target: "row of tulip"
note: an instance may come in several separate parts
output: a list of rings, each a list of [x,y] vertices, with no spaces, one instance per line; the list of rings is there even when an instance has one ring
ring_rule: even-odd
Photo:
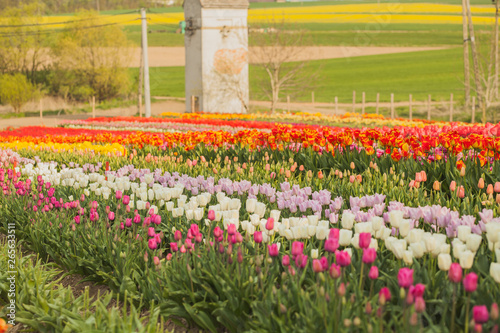
[[[461,216],[446,208],[436,207],[412,208],[393,201],[398,196],[405,202],[413,195],[425,202],[437,200],[438,194],[454,200],[448,203],[464,214],[468,205],[452,190],[449,196],[438,189],[425,199],[423,188],[428,176],[427,172],[415,174],[413,186],[408,195],[409,179],[393,174],[383,175],[375,166],[357,174],[336,170],[323,177],[297,168],[298,176],[288,176],[276,169],[283,164],[289,172],[296,163],[289,162],[278,165],[256,164],[254,181],[220,179],[139,170],[131,165],[111,170],[102,164],[64,167],[57,164],[18,158],[18,172],[4,170],[3,187],[6,204],[1,216],[21,216],[20,221],[34,221],[18,227],[37,251],[48,254],[63,265],[103,280],[119,291],[137,291],[162,305],[164,314],[182,316],[208,330],[214,330],[222,324],[232,331],[251,329],[271,331],[292,329],[297,325],[305,330],[349,330],[352,325],[367,330],[380,327],[394,330],[416,325],[446,327],[468,325],[468,316],[473,315],[475,329],[493,328],[498,321],[493,300],[499,296],[500,264],[496,264],[497,211],[487,210],[478,213],[479,221],[473,216]],[[206,168],[203,160],[178,161],[168,161],[169,170],[185,170],[194,175]],[[477,274],[478,286],[464,281],[465,296],[457,291],[462,268]],[[223,168],[233,171],[237,162],[226,157]],[[384,195],[365,194],[385,183]],[[295,214],[289,206],[295,199],[298,206]],[[15,153],[4,153],[7,164]],[[239,165],[245,176],[251,171]],[[413,279],[426,285],[422,293],[422,285],[414,284]],[[245,320],[251,313],[257,320]],[[493,201],[489,207],[496,210],[497,204]],[[92,242],[85,239],[91,232]],[[322,190],[323,185],[333,191]],[[415,181],[423,185],[416,188]],[[473,274],[466,281],[475,279]]]

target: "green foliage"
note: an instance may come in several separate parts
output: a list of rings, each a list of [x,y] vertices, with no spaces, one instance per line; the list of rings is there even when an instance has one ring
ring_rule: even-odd
[[[19,113],[24,105],[31,100],[39,96],[39,92],[37,91],[36,87],[27,80],[26,76],[20,73],[17,73],[13,75],[7,74],[0,76],[0,102],[4,104],[10,104],[14,110],[15,113]]]
[[[54,59],[54,70],[51,74],[50,79],[51,89],[54,93],[65,96],[78,101],[87,101],[90,96],[95,95],[98,100],[103,100],[127,95],[130,90],[131,85],[126,67],[129,61],[128,54],[122,50],[130,45],[122,31],[118,26],[95,27],[98,23],[98,15],[94,12],[85,12],[78,14],[79,21],[69,25],[65,31],[59,35],[52,48]]]

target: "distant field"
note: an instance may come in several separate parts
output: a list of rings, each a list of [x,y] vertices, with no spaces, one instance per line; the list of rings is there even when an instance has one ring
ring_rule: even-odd
[[[463,98],[461,48],[454,48],[446,50],[418,52],[373,56],[358,57],[347,59],[335,59],[310,62],[311,70],[321,69],[320,85],[314,89],[316,102],[333,102],[335,96],[339,96],[339,102],[347,103],[352,102],[352,92],[356,89],[359,103],[361,99],[361,93],[365,91],[367,101],[374,101],[378,92],[382,101],[390,101],[390,94],[394,92],[396,101],[407,100],[410,92],[416,100],[426,100],[428,94],[432,94],[433,100],[448,100],[452,92],[457,100]],[[184,97],[184,67],[157,67],[150,70],[152,96]],[[250,66],[250,79],[251,99],[262,100],[266,99],[260,90],[258,77],[262,74],[261,69],[255,66]],[[304,87],[304,96],[297,100],[310,101],[311,89]],[[137,75],[137,69],[131,69],[131,75]]]

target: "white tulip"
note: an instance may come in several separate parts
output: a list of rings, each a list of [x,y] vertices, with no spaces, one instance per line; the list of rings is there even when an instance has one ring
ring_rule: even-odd
[[[376,239],[372,238],[370,242],[369,248],[374,248],[372,249],[378,250],[378,241]]]
[[[294,234],[291,229],[287,229],[286,231],[285,229],[285,237],[288,239],[286,240],[290,240],[295,239]]]
[[[290,227],[290,223],[289,219],[283,219],[282,222],[282,226],[283,224],[286,228],[287,229],[291,228]]]
[[[444,271],[448,271],[450,268],[452,261],[450,254],[442,253],[438,255],[438,266],[440,270]]]
[[[325,240],[329,233],[329,229],[328,228],[320,227],[316,227],[316,238],[319,240]]]
[[[467,248],[471,251],[473,252],[477,252],[481,244],[482,240],[482,236],[475,234],[469,233],[471,234],[468,234],[466,241]]]
[[[253,235],[254,234],[256,230],[255,226],[247,221],[244,222],[247,222],[246,227],[246,232],[251,235]]]
[[[470,226],[462,225],[460,227],[459,225],[457,229],[458,233],[458,240],[459,238],[462,242],[466,242],[467,240],[468,235],[471,234],[471,228]]]
[[[404,251],[403,254],[403,261],[404,261],[406,265],[411,266],[413,263],[413,255],[411,251]]]
[[[467,250],[467,246],[464,244],[457,244],[453,246],[453,254],[454,258],[459,259],[462,253],[463,252]]]
[[[170,201],[168,202],[166,202],[165,206],[167,211],[173,211],[174,207],[174,203]]]
[[[185,213],[187,220],[187,221],[191,221],[194,217],[194,211],[189,209],[190,210],[186,210]]]
[[[343,229],[352,229],[353,227],[355,216],[354,214],[347,212],[344,211],[342,215],[341,224]]]
[[[194,219],[197,221],[201,221],[202,217],[203,219],[204,212],[203,208],[198,208],[194,210]]]
[[[396,240],[392,242],[392,251],[398,260],[403,258],[403,255],[406,250],[406,242],[403,240]]]
[[[318,249],[311,249],[311,258],[313,259],[317,259],[318,257]]]
[[[329,229],[330,222],[327,220],[320,220],[318,223],[318,228],[322,228]]]
[[[260,221],[260,219],[259,215],[255,214],[251,214],[253,215],[250,215],[250,223],[252,223],[255,227],[259,225]]]
[[[495,281],[495,282],[500,283],[500,263],[491,263],[490,268],[490,275],[492,276]]]
[[[372,228],[375,231],[377,231],[381,229],[383,225],[384,227],[385,225],[383,218],[378,216],[375,216],[371,218]]]
[[[410,230],[410,220],[404,219],[400,222],[399,229],[399,233],[402,237],[406,237],[408,234]]]
[[[410,230],[407,237],[409,238],[407,239],[409,243],[415,243],[419,242],[423,240],[424,230],[416,228],[415,228],[411,230]]]
[[[319,218],[317,215],[309,215],[308,217],[307,215],[308,223],[309,225],[313,226],[317,226]]]
[[[237,198],[234,198],[230,200],[230,209],[233,210],[239,210],[241,207],[241,200]]]
[[[359,233],[355,233],[353,237],[351,239],[351,245],[354,246],[355,249],[360,249],[359,244]]]
[[[411,243],[409,246],[410,249],[414,257],[418,259],[422,257],[424,255],[425,251],[425,244],[421,241],[419,242]]]
[[[450,244],[442,244],[440,247],[440,253],[450,254],[451,250]]]
[[[351,242],[352,234],[352,230],[342,229],[339,232],[339,245],[344,246],[348,246]]]
[[[290,227],[294,227],[299,225],[298,224],[300,220],[298,217],[291,217],[289,218],[290,226]]]
[[[460,255],[459,260],[460,266],[464,269],[469,269],[472,267],[474,260],[474,254],[469,250],[464,250]]]
[[[227,195],[223,192],[218,192],[216,195],[216,196],[218,203],[222,203],[221,202],[226,196]]]
[[[403,211],[393,210],[390,212],[389,213],[389,221],[392,227],[400,228],[398,227],[403,219],[404,213]]]
[[[372,226],[371,222],[359,222],[361,223],[357,223],[354,225],[354,229],[356,233],[372,233]]]
[[[270,213],[270,217],[272,217],[276,222],[279,221],[280,217],[280,215],[281,211],[277,210],[271,210]]]
[[[256,204],[256,208],[255,213],[259,215],[261,219],[262,218],[263,218],[265,214],[266,209],[266,205],[264,203],[258,202]]]

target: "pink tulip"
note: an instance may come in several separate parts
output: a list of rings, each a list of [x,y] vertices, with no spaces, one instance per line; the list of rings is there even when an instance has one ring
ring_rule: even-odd
[[[139,215],[135,215],[133,221],[133,222],[137,224],[141,222],[141,216]]]
[[[499,308],[497,303],[493,303],[490,310],[490,316],[493,321],[496,321],[499,317]]]
[[[121,199],[123,194],[122,193],[122,192],[118,190],[117,192],[116,190],[115,196],[117,200],[120,200]]]
[[[255,231],[254,235],[254,239],[255,243],[259,243],[258,244],[262,243],[263,239],[262,232],[260,231]]]
[[[464,198],[465,194],[465,190],[463,186],[460,186],[458,192],[458,197],[460,198]]]
[[[483,178],[480,178],[478,182],[478,188],[480,189],[484,189],[485,183]]]
[[[153,259],[153,261],[156,266],[160,265],[160,260],[156,255]]]
[[[422,182],[422,175],[420,173],[416,173],[415,177],[415,181],[418,182]]]
[[[334,279],[335,279],[339,278],[341,274],[341,270],[340,266],[339,266],[334,263],[332,263],[329,270],[330,276]]]
[[[75,222],[76,224],[80,224],[80,216],[78,215],[74,217]]]
[[[316,273],[322,272],[323,270],[323,266],[320,261],[321,260],[314,259],[312,264],[313,266],[313,271]]]
[[[130,197],[128,195],[124,195],[122,199],[122,201],[124,205],[128,205],[130,202]]]
[[[214,210],[209,210],[208,213],[208,218],[210,221],[214,221],[215,219],[215,214]]]
[[[418,283],[420,284],[416,284],[413,288],[409,288],[411,289],[411,293],[415,298],[419,297],[423,297],[425,290],[425,285]]]
[[[359,236],[359,247],[363,249],[367,249],[369,247],[371,240],[371,234],[369,233],[360,233]]]
[[[329,234],[328,239],[337,239],[338,241],[339,237],[339,232],[340,230],[336,228],[331,228]]]
[[[153,227],[149,227],[148,230],[148,236],[150,237],[154,237],[156,233],[155,234],[155,229]]]
[[[290,257],[288,255],[284,255],[282,259],[282,263],[284,267],[285,265],[285,267],[290,265]]]
[[[450,186],[450,190],[451,192],[455,192],[456,188],[456,183],[455,181],[451,181]]]
[[[483,324],[487,322],[489,319],[489,315],[487,307],[484,305],[480,305],[482,306],[474,306],[473,309],[473,316],[475,323],[479,324]]]
[[[177,242],[178,241],[182,239],[182,234],[180,230],[176,230],[174,233],[174,238]]]
[[[420,297],[416,297],[415,302],[415,311],[418,313],[423,313],[425,310],[425,302],[423,298],[423,297],[418,296]]]
[[[373,280],[377,279],[379,275],[379,271],[377,266],[372,266],[370,269],[368,276],[371,280]]]
[[[172,242],[171,241],[170,246],[172,252],[177,252],[178,250],[178,244],[176,242]]]
[[[155,239],[149,239],[148,244],[149,248],[152,250],[156,249],[157,247],[157,243]]]
[[[199,233],[195,236],[195,240],[197,243],[201,243],[203,239],[203,235],[200,233]]]
[[[488,195],[493,193],[494,189],[493,190],[493,186],[494,185],[490,184],[487,186],[487,190],[486,192]]]
[[[292,254],[293,256],[297,256],[303,253],[304,245],[302,242],[294,241],[292,244]]]
[[[115,219],[115,213],[113,212],[109,212],[108,214],[108,218],[111,222],[112,221]]]
[[[462,279],[462,270],[461,266],[457,263],[452,263],[448,272],[448,276],[450,281],[454,283],[460,283]]]
[[[494,190],[496,193],[500,193],[500,182],[496,182],[494,186]]]
[[[477,288],[478,277],[476,273],[472,272],[464,276],[463,283],[464,287],[466,292],[470,292],[470,293],[474,292]]]
[[[322,264],[323,268],[323,270],[327,270],[329,265],[328,264],[328,258],[324,256],[320,259],[320,263]]]
[[[186,249],[184,245],[181,245],[180,253],[181,252],[182,253],[186,253]]]
[[[346,288],[344,283],[342,282],[339,286],[337,290],[338,295],[342,297],[346,294]]]
[[[271,257],[275,257],[279,255],[278,245],[276,244],[272,244],[267,246],[269,247],[268,248],[269,254]]]
[[[223,230],[218,226],[217,225],[214,229],[213,233],[215,238],[218,238],[222,236],[223,234]]]
[[[325,246],[325,251],[332,253],[333,253],[338,249],[339,245],[338,238],[330,238],[326,240],[325,243],[324,248]],[[334,230],[333,228],[332,230]],[[337,228],[336,230],[338,230]]]
[[[343,267],[349,266],[351,262],[351,258],[348,252],[346,251],[338,251],[340,252],[336,252],[336,258],[337,264]]]
[[[227,231],[229,235],[234,235],[236,232],[236,225],[234,224],[229,224],[228,227]]]
[[[383,305],[388,301],[390,301],[391,297],[391,295],[390,290],[386,287],[382,287],[379,293],[379,302],[382,306]]]
[[[413,269],[411,269],[404,267],[406,268],[401,268],[398,273],[398,283],[400,287],[405,288],[409,288],[413,283]]]
[[[274,229],[274,218],[270,217],[269,217],[266,224],[266,229],[269,230],[269,231]]]
[[[371,264],[375,261],[376,257],[376,250],[372,248],[367,248],[363,250],[363,254],[362,259],[363,263],[367,264]]]

